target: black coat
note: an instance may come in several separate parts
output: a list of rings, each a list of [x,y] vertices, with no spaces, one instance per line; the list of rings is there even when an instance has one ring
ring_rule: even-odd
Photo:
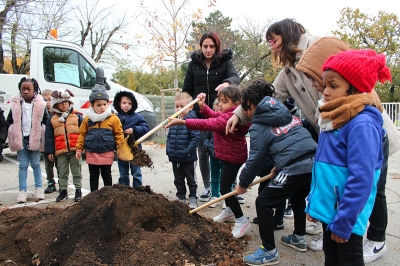
[[[8,133],[8,126],[6,122],[3,110],[0,107],[0,163],[3,159],[2,153],[3,149],[3,145],[6,141]]]
[[[201,61],[199,52],[194,52],[191,56],[192,61],[189,63],[184,82],[182,91],[190,94],[194,98],[200,93],[202,92],[207,94],[205,103],[211,108],[217,96],[216,87],[224,82],[228,82],[232,85],[237,85],[240,83],[240,79],[234,66],[231,60],[233,58],[231,50],[224,50],[221,59],[219,61],[213,61],[208,71],[206,64],[202,61]],[[198,117],[202,117],[199,113],[198,105],[196,104],[194,108]]]

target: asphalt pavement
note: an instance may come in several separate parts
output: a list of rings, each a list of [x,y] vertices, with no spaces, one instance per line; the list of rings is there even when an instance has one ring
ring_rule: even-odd
[[[70,197],[67,201],[60,203],[54,202],[59,192],[54,192],[50,194],[46,194],[46,199],[36,203],[33,198],[34,184],[33,175],[30,168],[28,175],[28,200],[26,204],[17,204],[16,201],[18,193],[18,162],[16,153],[6,149],[3,151],[4,161],[0,163],[0,200],[3,204],[0,208],[16,208],[27,206],[42,208],[49,206],[61,207],[75,204],[73,201],[74,189],[72,182],[72,177],[70,177],[70,184],[68,190]],[[368,265],[400,265],[400,173],[400,150],[389,158],[389,169],[387,178],[386,191],[389,218],[386,236],[388,251],[385,255]],[[160,193],[171,200],[176,200],[175,189],[173,179],[172,166],[165,153],[165,146],[152,143],[144,143],[143,148],[149,155],[152,159],[154,163],[154,169],[142,168],[143,178],[143,184],[151,187],[153,191]],[[275,241],[280,253],[280,265],[324,265],[324,259],[323,252],[310,250],[306,252],[298,252],[291,248],[281,244],[279,239],[283,235],[288,235],[292,233],[293,229],[293,219],[285,218],[285,230],[275,231]],[[244,195],[246,202],[242,207],[244,214],[252,219],[256,214],[254,203],[257,195],[257,184]],[[242,238],[247,244],[248,252],[253,252],[261,245],[258,230],[258,225],[252,224],[252,228],[249,234]],[[86,162],[83,162],[82,171],[83,175],[82,188],[83,195],[90,193],[89,184],[89,172]],[[198,213],[210,218],[218,214],[222,211],[222,203],[215,208],[205,208]],[[119,178],[117,162],[114,162],[112,167],[113,183],[117,183]],[[197,167],[198,194],[201,194],[204,188],[199,169]],[[43,181],[43,190],[47,185],[43,159],[41,162]],[[308,242],[316,237],[315,236],[307,235]],[[100,178],[100,187],[102,187],[102,181]],[[199,206],[203,203],[199,201]]]

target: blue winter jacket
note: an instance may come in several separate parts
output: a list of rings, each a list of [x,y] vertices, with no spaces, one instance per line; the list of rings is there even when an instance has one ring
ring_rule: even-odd
[[[195,161],[198,159],[197,154],[197,147],[200,141],[200,130],[190,130],[185,127],[187,126],[180,125],[176,125],[178,126],[173,126],[169,129],[167,137],[166,149],[166,153],[168,157],[170,162],[177,163],[187,163]],[[183,119],[185,120],[188,118],[197,118],[196,114],[193,110]]]
[[[214,133],[210,131],[207,131],[204,141],[203,145],[204,149],[208,154],[210,156],[215,157],[214,144]]]
[[[365,232],[367,223],[374,204],[376,193],[376,185],[378,181],[383,160],[382,140],[385,134],[382,127],[383,123],[382,114],[374,107],[366,106],[365,109],[339,129],[321,132],[313,168],[313,175],[311,189],[308,199],[308,204],[306,211],[310,216],[328,225],[329,230],[343,239],[349,239],[351,232],[362,237]]]

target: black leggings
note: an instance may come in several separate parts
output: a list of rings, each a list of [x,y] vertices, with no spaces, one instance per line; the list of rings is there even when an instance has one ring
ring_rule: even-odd
[[[90,186],[91,192],[98,190],[100,172],[103,180],[104,186],[112,186],[111,165],[95,165],[89,164],[88,167],[89,167],[90,181]]]
[[[235,164],[226,162],[221,160],[222,164],[221,174],[220,187],[220,191],[221,195],[224,195],[232,191],[232,185],[233,183],[236,179],[238,173],[242,165],[243,164]],[[226,206],[230,207],[235,216],[235,218],[239,218],[243,216],[243,213],[239,203],[236,197],[235,196],[231,196],[231,197],[225,199]]]

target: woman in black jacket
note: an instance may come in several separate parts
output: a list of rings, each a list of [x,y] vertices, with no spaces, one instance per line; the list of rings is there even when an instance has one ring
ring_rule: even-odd
[[[233,58],[231,50],[222,50],[219,36],[214,32],[204,33],[200,40],[200,50],[194,52],[191,56],[192,61],[189,63],[184,82],[182,91],[190,94],[195,99],[199,93],[207,93],[205,104],[211,106],[216,98],[218,91],[227,86],[232,85],[239,85],[240,79],[234,66],[231,60]],[[199,165],[204,185],[204,190],[199,199],[201,201],[207,201],[211,198],[210,177],[210,169],[209,156],[203,147],[203,144],[206,132],[200,131],[200,143],[198,149]],[[194,108],[198,118],[203,118],[199,111],[197,103]]]

